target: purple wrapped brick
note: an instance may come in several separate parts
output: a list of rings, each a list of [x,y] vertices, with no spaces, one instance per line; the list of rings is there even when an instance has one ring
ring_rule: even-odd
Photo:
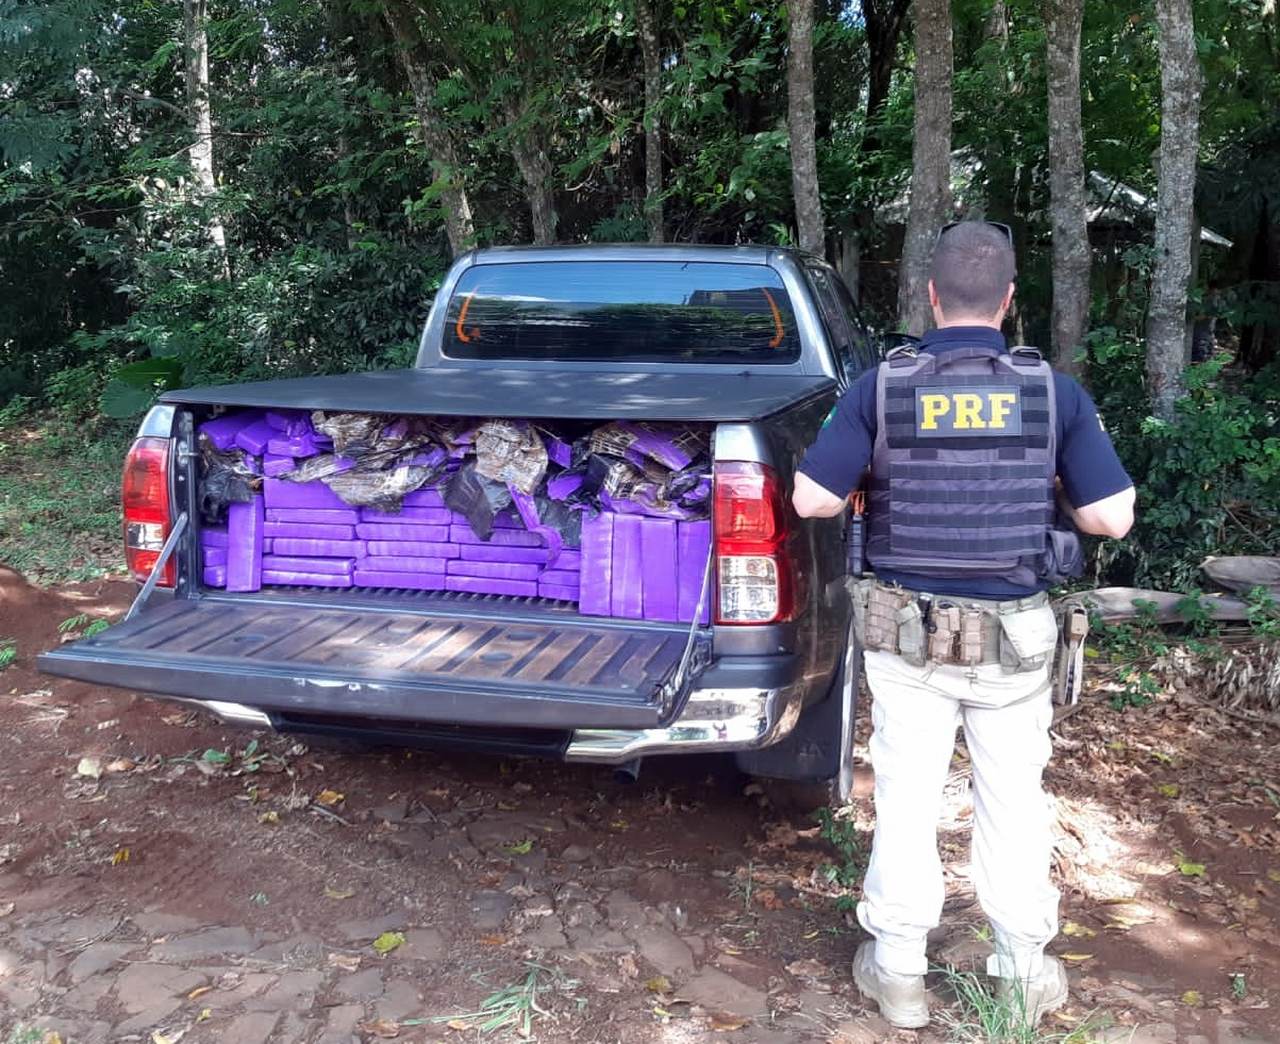
[[[257,496],[250,502],[232,502],[228,509],[228,557],[226,569],[227,590],[237,592],[257,591],[261,585],[263,528],[265,524],[263,497]]]
[[[422,573],[444,574],[450,559],[442,557],[414,557],[376,556],[372,555],[360,561],[362,568],[371,572]]]
[[[261,455],[267,450],[268,444],[274,434],[274,430],[263,418],[241,429],[236,435],[235,440],[236,446],[255,456]]]
[[[325,525],[335,525],[354,526],[360,519],[360,513],[356,508],[338,509],[276,508],[267,508],[265,520],[269,523],[275,522],[294,523],[315,523]]]
[[[641,619],[643,615],[643,575],[641,543],[641,520],[639,516],[617,515],[614,522],[613,553],[613,581],[610,591],[610,615],[626,619]]]
[[[292,458],[302,458],[317,455],[320,451],[313,434],[306,432],[282,438],[274,431],[265,446],[267,452]]]
[[[450,575],[516,580],[538,580],[540,567],[533,564],[525,564],[452,560],[445,571]]]
[[[549,558],[547,550],[543,548],[519,547],[507,545],[463,544],[456,545],[459,549],[461,558],[465,560],[488,562],[529,563],[544,566],[548,565]]]
[[[225,565],[206,565],[203,569],[203,581],[206,586],[215,587],[225,587],[227,580],[227,571]]]
[[[366,553],[366,544],[360,540],[335,540],[292,538],[272,538],[272,554],[287,556],[334,558],[363,558]]]
[[[378,541],[407,541],[448,542],[450,538],[450,527],[435,525],[359,523],[356,527],[356,534],[362,539]]]
[[[202,563],[205,567],[216,566],[225,566],[228,558],[228,550],[224,547],[202,547],[201,557]]]
[[[315,586],[337,588],[347,588],[353,586],[352,576],[303,572],[288,570],[264,570],[262,574],[262,584]]]
[[[546,487],[548,497],[553,500],[564,501],[581,487],[584,481],[584,476],[579,474],[562,474],[548,480]]]
[[[275,431],[286,432],[288,431],[293,420],[292,416],[275,411],[268,411],[265,416],[266,421]]]
[[[615,515],[602,513],[595,516],[584,519],[582,527],[581,567],[580,574],[583,593],[580,602],[580,613],[607,616],[611,614],[611,591],[613,579],[613,547]]]
[[[272,539],[264,538],[262,542],[262,546],[264,555],[271,552],[273,543]]]
[[[528,531],[541,537],[549,549],[549,561],[554,563],[563,548],[563,537],[556,529],[541,522],[534,496],[523,493],[513,485],[508,484],[515,505]]]
[[[291,538],[337,540],[350,540],[356,537],[356,527],[348,525],[338,525],[292,522],[266,522],[264,532],[265,536],[272,539],[282,537]]]
[[[526,530],[525,524],[518,515],[505,511],[495,514],[493,521],[493,529],[507,529]],[[451,511],[448,521],[453,524],[470,527],[469,519],[465,515]]]
[[[534,581],[509,580],[462,576],[446,576],[445,581],[445,590],[485,594],[525,596],[534,597],[538,592],[538,584]]]
[[[268,508],[297,508],[351,510],[350,506],[322,482],[316,481],[301,483],[275,478],[266,478],[263,483],[265,502]]]
[[[459,548],[457,544],[438,542],[416,541],[368,541],[367,552],[370,557],[412,557],[445,558],[450,559],[459,557]]]
[[[542,547],[542,539],[538,536],[520,529],[495,529],[489,541],[483,541],[467,524],[454,524],[449,527],[449,538],[452,542],[460,544],[487,544],[495,546]]]
[[[702,592],[708,559],[711,552],[711,524],[708,520],[677,523],[677,612],[679,621],[690,622],[694,620],[698,602]],[[699,623],[706,625],[710,618],[710,591],[707,596]]]
[[[578,602],[580,598],[580,588],[576,586],[568,586],[538,582],[538,596],[545,598],[573,602]]]
[[[675,622],[678,618],[677,523],[673,520],[654,518],[641,518],[641,552],[643,579],[642,588],[642,606],[644,620]]]
[[[354,568],[354,559],[302,557],[277,555],[264,555],[263,562],[264,577],[267,571],[278,573],[290,572],[295,573],[322,574],[336,576],[350,576]]]
[[[572,465],[572,449],[569,444],[558,438],[543,432],[541,434],[543,443],[550,461],[565,469]]]
[[[539,584],[549,584],[576,587],[580,586],[581,579],[580,571],[557,568],[543,571],[538,575]]]
[[[228,548],[228,534],[226,528],[205,528],[201,530],[200,537],[201,546],[204,548],[216,547],[217,548]]]
[[[224,452],[236,445],[236,438],[240,431],[260,420],[262,415],[255,410],[239,413],[225,415],[203,423],[198,427],[199,434],[204,435],[215,448]]]
[[[418,590],[446,590],[446,577],[442,574],[379,571],[356,568],[353,578],[353,584],[357,587],[385,587]]]
[[[360,513],[360,522],[396,525],[447,525],[453,520],[451,511],[441,508],[405,507],[397,514],[381,512],[371,508],[361,508]]]
[[[408,507],[445,508],[442,496],[436,488],[424,488],[406,494],[403,499],[403,504]]]
[[[269,477],[277,477],[295,469],[295,463],[293,457],[268,453],[263,457],[262,466],[262,475]]]

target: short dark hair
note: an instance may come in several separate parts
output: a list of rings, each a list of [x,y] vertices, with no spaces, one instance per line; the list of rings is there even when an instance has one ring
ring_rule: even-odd
[[[964,221],[947,228],[940,236],[933,251],[930,273],[943,314],[994,316],[1016,274],[1016,263],[1013,249],[1004,231],[983,221]]]

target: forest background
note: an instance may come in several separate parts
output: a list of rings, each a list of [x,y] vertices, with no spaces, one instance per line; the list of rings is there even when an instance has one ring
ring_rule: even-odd
[[[0,0],[0,490],[5,502],[0,558],[41,578],[85,577],[115,556],[117,466],[131,426],[159,390],[173,385],[409,365],[427,308],[452,257],[478,243],[641,241],[793,244],[825,255],[840,269],[873,329],[923,332],[921,272],[940,223],[982,216],[1012,225],[1021,267],[1011,336],[1042,348],[1089,387],[1140,489],[1139,524],[1129,539],[1097,546],[1091,580],[1193,590],[1205,555],[1280,552],[1280,41],[1275,0],[833,0],[451,0]]]

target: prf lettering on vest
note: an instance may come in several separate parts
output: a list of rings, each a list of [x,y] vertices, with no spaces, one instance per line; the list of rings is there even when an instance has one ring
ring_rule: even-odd
[[[920,388],[916,389],[916,435],[921,436],[977,435],[996,436],[1020,435],[1022,428],[1021,395],[1018,386],[982,387]]]

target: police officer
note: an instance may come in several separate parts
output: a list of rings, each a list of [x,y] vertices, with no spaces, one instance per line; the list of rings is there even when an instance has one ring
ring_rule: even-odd
[[[939,923],[945,892],[935,833],[957,726],[963,726],[973,775],[972,881],[994,931],[995,949],[987,968],[1001,993],[1033,1022],[1067,1002],[1067,980],[1062,964],[1042,951],[1057,932],[1058,891],[1050,884],[1051,808],[1040,783],[1051,749],[1050,669],[1057,628],[1044,589],[1061,575],[1072,537],[1054,519],[1064,511],[1081,532],[1120,538],[1132,525],[1135,493],[1088,395],[1077,382],[1042,363],[1037,352],[1009,351],[1000,329],[1014,293],[1015,259],[1008,228],[988,222],[963,222],[944,227],[934,249],[928,291],[937,329],[925,336],[917,354],[899,352],[857,381],[841,399],[799,467],[793,504],[803,518],[839,515],[869,467],[867,557],[875,577],[851,586],[872,700],[876,833],[857,918],[874,939],[859,946],[854,963],[855,983],[895,1027],[921,1027],[929,1021],[924,982],[927,933]]]

